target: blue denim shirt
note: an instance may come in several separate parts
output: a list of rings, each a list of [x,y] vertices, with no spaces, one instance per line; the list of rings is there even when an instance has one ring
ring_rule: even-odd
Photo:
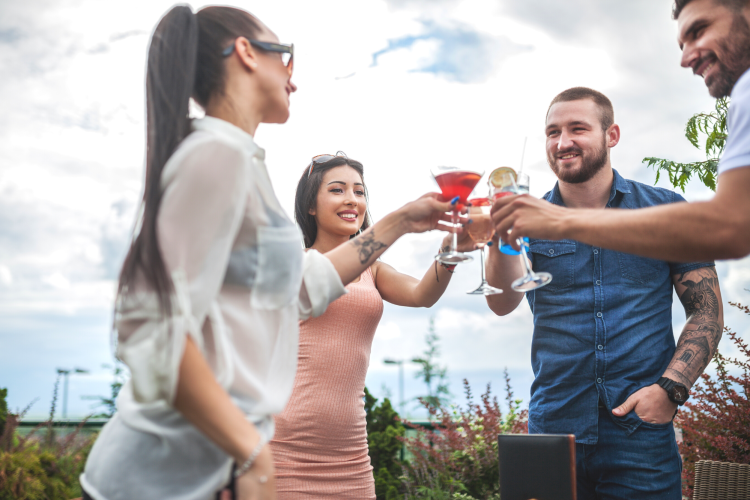
[[[672,321],[673,275],[715,264],[711,263],[672,263],[594,247],[572,240],[551,241],[530,239],[530,256],[534,270],[550,272],[554,278],[549,285],[526,294],[535,321],[531,355],[535,379],[532,385],[529,416],[529,433],[575,433],[577,443],[596,444],[598,435],[598,403],[600,399],[611,410],[640,388],[653,384],[662,376],[675,351]],[[615,171],[607,208],[633,209],[685,200],[675,192],[624,179]],[[631,433],[642,423],[634,411],[622,418],[612,417]],[[548,202],[563,206],[557,183],[544,197]]]

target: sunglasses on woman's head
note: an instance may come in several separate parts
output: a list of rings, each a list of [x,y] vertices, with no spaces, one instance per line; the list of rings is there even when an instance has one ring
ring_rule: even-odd
[[[283,64],[287,67],[290,77],[294,69],[293,68],[294,44],[281,44],[256,40],[248,39],[248,42],[252,45],[262,50],[281,54]],[[227,57],[231,55],[235,48],[235,42],[222,51],[222,56]]]
[[[340,156],[346,158],[348,158],[346,154],[342,151],[337,151],[336,155],[327,154],[323,154],[313,157],[309,165],[308,178],[310,177],[312,171],[315,164],[319,164],[324,163],[333,159]]]

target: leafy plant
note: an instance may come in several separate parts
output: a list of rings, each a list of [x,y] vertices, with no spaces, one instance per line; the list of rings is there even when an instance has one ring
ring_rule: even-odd
[[[113,378],[110,384],[110,397],[98,396],[84,396],[81,398],[97,401],[99,402],[93,408],[104,407],[104,411],[94,415],[93,418],[112,418],[116,411],[116,401],[120,391],[125,382],[125,371],[122,362],[116,359],[114,365],[103,364],[102,368],[112,368],[112,374]]]
[[[380,405],[376,405],[377,401],[365,387],[365,404],[369,453],[375,479],[376,496],[378,500],[395,500],[400,498],[401,474],[401,467],[399,456],[402,446],[400,438],[404,437],[405,429],[391,403],[386,397]]]
[[[25,437],[20,436],[17,431],[18,423],[31,405],[16,414],[8,413],[3,432],[0,438],[0,500],[66,500],[82,495],[78,480],[95,437],[83,437],[79,432],[84,423],[63,439],[57,439],[50,433],[44,438],[37,437],[36,432],[44,427],[52,428],[51,422],[41,424]],[[54,414],[54,398],[51,413]]]
[[[715,191],[718,162],[726,144],[727,132],[727,115],[729,103],[728,97],[716,100],[715,111],[708,113],[700,113],[696,114],[688,120],[685,130],[685,136],[695,148],[704,150],[707,158],[704,162],[682,163],[660,158],[650,157],[643,158],[643,162],[656,170],[656,182],[658,182],[661,172],[666,172],[673,187],[680,188],[684,193],[686,185],[692,176],[696,175],[704,185]],[[700,138],[705,135],[705,144],[701,147]]]
[[[750,347],[736,333],[725,327],[725,331],[739,351],[744,359],[728,358],[717,351],[713,359],[717,367],[715,378],[705,373],[701,377],[691,390],[691,400],[684,404],[686,408],[679,413],[676,422],[683,432],[683,441],[680,445],[680,452],[683,458],[683,495],[691,497],[694,484],[695,462],[702,460],[712,460],[737,463],[750,464],[750,369]],[[750,315],[750,308],[730,301],[731,305]],[[737,368],[743,375],[736,376],[729,373],[732,367]]]
[[[489,384],[479,404],[475,404],[469,383],[464,379],[464,388],[467,404],[465,408],[455,407],[447,409],[442,406],[436,407],[425,401],[424,405],[437,420],[434,431],[410,425],[420,432],[417,438],[403,439],[415,458],[404,467],[408,495],[412,498],[445,498],[490,499],[499,494],[497,435],[501,433],[527,433],[527,410],[520,411],[521,400],[514,399],[510,386],[510,379],[506,368],[505,372],[508,412],[504,416],[497,399],[491,395],[491,388]],[[458,494],[467,496],[457,498]]]
[[[4,431],[4,427],[7,420],[8,415],[7,400],[7,388],[0,388],[0,435],[2,435]]]
[[[448,388],[447,371],[447,367],[439,364],[437,360],[440,354],[439,345],[439,337],[435,330],[434,322],[434,318],[430,318],[428,330],[425,338],[427,346],[422,357],[415,358],[411,361],[422,366],[415,376],[416,378],[421,379],[425,382],[427,389],[427,395],[417,399],[421,405],[425,405],[429,409],[430,407],[437,408],[447,403],[448,399],[451,395]]]

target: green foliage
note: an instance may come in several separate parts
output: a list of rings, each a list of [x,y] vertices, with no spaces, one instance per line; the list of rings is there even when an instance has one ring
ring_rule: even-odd
[[[110,397],[98,396],[86,396],[85,399],[92,399],[99,402],[95,407],[100,406],[104,406],[104,411],[98,414],[93,415],[94,418],[112,418],[116,411],[116,401],[120,391],[125,381],[124,371],[122,363],[118,360],[115,360],[114,366],[104,364],[102,368],[112,368],[113,381],[110,384]]]
[[[374,474],[377,500],[395,500],[400,498],[401,474],[401,463],[398,458],[402,447],[401,439],[405,433],[405,429],[391,403],[386,397],[380,405],[376,405],[377,400],[365,387],[365,405],[369,452]]]
[[[715,111],[708,113],[699,113],[690,118],[686,125],[685,136],[695,148],[704,150],[707,158],[705,161],[689,163],[681,163],[670,160],[652,157],[643,158],[643,162],[656,170],[656,182],[658,182],[661,172],[667,172],[672,186],[681,189],[684,193],[686,185],[693,175],[697,176],[702,183],[715,192],[716,186],[716,178],[719,159],[725,147],[727,135],[727,115],[729,103],[728,97],[716,100]],[[705,136],[705,144],[701,147],[700,139]]]
[[[448,388],[447,373],[447,367],[440,365],[437,360],[440,353],[438,344],[440,339],[435,330],[434,322],[434,318],[430,318],[429,328],[425,338],[427,344],[427,348],[424,352],[423,357],[412,359],[413,362],[421,365],[421,369],[415,374],[415,377],[424,381],[427,387],[427,395],[417,399],[420,403],[420,407],[423,403],[428,407],[437,408],[447,404],[448,399],[451,395]]]
[[[8,413],[3,432],[0,436],[0,500],[65,500],[82,496],[78,480],[95,437],[84,437],[79,435],[80,427],[63,439],[55,439],[54,434],[49,433],[43,438],[36,437],[35,433],[41,426],[26,437],[21,437],[17,432],[18,423],[27,410],[18,414]],[[51,424],[46,426],[51,430]]]
[[[467,403],[465,407],[429,408],[438,418],[434,425],[435,430],[418,429],[419,433],[417,438],[406,439],[406,444],[413,457],[405,467],[405,481],[409,499],[434,498],[462,498],[487,499],[496,498],[499,488],[499,473],[497,435],[501,433],[527,433],[527,410],[520,411],[521,401],[514,399],[510,384],[510,377],[505,370],[508,412],[503,415],[496,397],[492,396],[489,384],[479,404],[475,404],[468,380],[463,380]]]
[[[0,436],[3,434],[5,425],[7,420],[8,413],[7,402],[7,388],[0,388]]]

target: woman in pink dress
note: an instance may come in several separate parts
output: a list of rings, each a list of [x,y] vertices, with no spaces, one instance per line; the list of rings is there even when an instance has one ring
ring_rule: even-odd
[[[364,388],[373,338],[383,311],[383,300],[406,307],[431,307],[442,296],[450,280],[453,269],[431,262],[422,280],[403,274],[383,262],[376,261],[361,276],[346,287],[348,293],[331,304],[323,315],[301,322],[298,368],[291,397],[283,412],[275,417],[276,429],[272,445],[279,500],[344,499],[358,500],[375,499],[374,481],[368,450],[364,404]],[[296,194],[295,217],[302,230],[306,248],[324,253],[364,231],[371,223],[367,208],[367,191],[364,183],[362,164],[345,156],[322,155],[312,161],[301,177]],[[475,246],[464,236],[460,250],[471,250]],[[442,246],[448,245],[448,235]]]

